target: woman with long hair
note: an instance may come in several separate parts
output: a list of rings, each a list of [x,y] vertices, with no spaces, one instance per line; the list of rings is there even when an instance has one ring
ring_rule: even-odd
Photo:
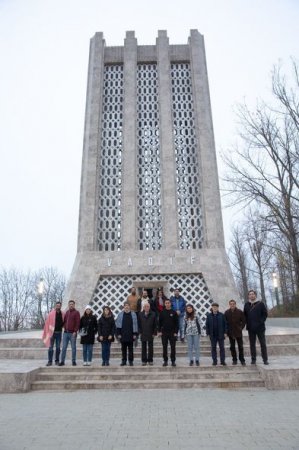
[[[80,326],[79,333],[81,336],[80,342],[83,346],[83,366],[90,366],[92,361],[93,351],[93,347],[95,340],[95,336],[97,329],[97,321],[95,316],[94,316],[90,305],[86,305],[84,313],[80,320]]]
[[[201,331],[199,318],[195,311],[193,305],[187,303],[186,307],[185,324],[185,335],[187,339],[189,364],[192,367],[194,363],[193,356],[193,352],[195,355],[195,360],[196,366],[200,366],[200,337]]]
[[[110,354],[110,350],[111,344],[114,340],[114,335],[116,330],[114,317],[110,307],[104,306],[102,315],[98,321],[98,340],[102,346],[102,366],[109,366]]]

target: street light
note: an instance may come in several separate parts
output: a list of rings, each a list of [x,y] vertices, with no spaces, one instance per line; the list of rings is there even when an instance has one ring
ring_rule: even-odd
[[[42,307],[42,300],[45,286],[44,285],[44,279],[41,277],[38,284],[37,288],[38,296],[38,321],[40,326],[44,325],[43,324]]]
[[[279,286],[278,274],[275,272],[273,272],[272,275],[273,284],[275,295],[277,306],[279,306],[279,299],[278,284]]]

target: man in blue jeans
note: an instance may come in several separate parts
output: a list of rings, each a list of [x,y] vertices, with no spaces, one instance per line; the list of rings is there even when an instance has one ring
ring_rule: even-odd
[[[65,361],[66,353],[69,342],[71,343],[72,353],[72,365],[76,367],[76,345],[77,333],[79,329],[80,325],[80,316],[79,312],[75,308],[75,301],[71,299],[68,303],[69,310],[65,313],[63,325],[64,329],[63,338],[63,343],[61,357],[61,361],[58,366],[65,366]]]
[[[213,302],[211,306],[212,311],[207,315],[206,322],[206,334],[210,337],[211,345],[211,352],[213,361],[212,365],[215,366],[217,365],[217,342],[220,350],[220,359],[221,365],[226,366],[225,357],[224,340],[227,334],[227,325],[224,314],[219,311],[219,303]]]
[[[45,344],[48,348],[48,361],[47,366],[52,366],[53,361],[54,349],[54,343],[56,348],[55,357],[55,364],[58,365],[59,361],[62,332],[63,322],[64,318],[64,314],[61,310],[61,301],[57,301],[53,310],[49,314],[45,322],[43,333],[43,340]]]
[[[184,320],[185,316],[186,302],[184,298],[180,295],[180,291],[177,287],[174,291],[174,296],[170,297],[171,305],[172,309],[175,311],[178,317],[179,323],[180,338],[181,342],[184,342],[184,338],[185,330],[184,332],[185,325]]]

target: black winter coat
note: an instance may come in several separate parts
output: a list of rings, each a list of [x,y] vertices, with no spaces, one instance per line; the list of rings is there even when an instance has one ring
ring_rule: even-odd
[[[112,315],[107,317],[103,315],[102,315],[98,321],[98,341],[100,336],[103,336],[103,341],[107,341],[108,340],[108,336],[112,336],[111,340],[108,341],[113,342],[114,342],[114,337],[116,330],[114,317]]]
[[[212,338],[224,339],[224,335],[227,334],[227,325],[225,317],[223,313],[219,312],[218,311],[216,315],[217,317],[217,332],[218,330],[217,336],[214,336],[213,329],[213,312],[209,313],[208,314],[206,320],[206,332],[209,337]]]
[[[140,337],[141,341],[151,341],[153,340],[153,336],[156,335],[157,331],[157,322],[156,315],[153,311],[149,311],[147,317],[144,311],[138,314],[138,324]]]
[[[258,333],[256,332],[265,331],[266,327],[265,326],[265,322],[267,318],[268,312],[267,314],[267,309],[264,303],[260,301],[254,303],[246,302],[244,306],[244,313],[246,320],[246,327],[249,332]]]
[[[89,315],[83,315],[80,320],[80,330],[85,329],[87,329],[87,335],[83,336],[81,336],[80,343],[83,344],[94,344],[95,340],[95,335],[97,331],[97,320],[95,316],[91,314]]]

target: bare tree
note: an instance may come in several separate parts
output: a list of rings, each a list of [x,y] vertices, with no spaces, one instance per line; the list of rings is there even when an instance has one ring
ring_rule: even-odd
[[[254,204],[263,211],[262,218],[267,222],[269,230],[277,236],[283,237],[288,244],[293,265],[295,285],[297,294],[299,293],[299,249],[298,244],[299,222],[299,144],[299,89],[298,68],[297,64],[293,63],[294,84],[289,88],[279,67],[274,67],[272,79],[273,104],[260,103],[253,113],[246,105],[239,108],[238,113],[240,124],[240,135],[242,144],[224,158],[228,170],[225,178],[226,186],[226,192],[230,197],[230,204],[239,203],[245,205]]]
[[[250,276],[248,267],[249,265],[248,256],[248,252],[245,246],[245,242],[243,238],[243,234],[241,224],[233,228],[232,234],[231,245],[229,253],[229,257],[233,272],[239,292],[241,298],[246,301],[249,288],[249,278]]]
[[[41,328],[44,323],[44,318],[58,299],[62,302],[66,284],[65,276],[56,269],[51,267],[49,268],[44,268],[36,272],[29,271],[25,272],[13,268],[0,270],[0,331],[5,331],[16,330],[24,328]],[[38,291],[38,285],[42,279],[43,287],[41,292]]]
[[[26,273],[13,268],[8,270],[4,269],[0,271],[0,329],[6,331],[13,330],[17,330],[26,326],[31,316],[35,301],[34,288],[32,280],[32,273],[29,271]]]

